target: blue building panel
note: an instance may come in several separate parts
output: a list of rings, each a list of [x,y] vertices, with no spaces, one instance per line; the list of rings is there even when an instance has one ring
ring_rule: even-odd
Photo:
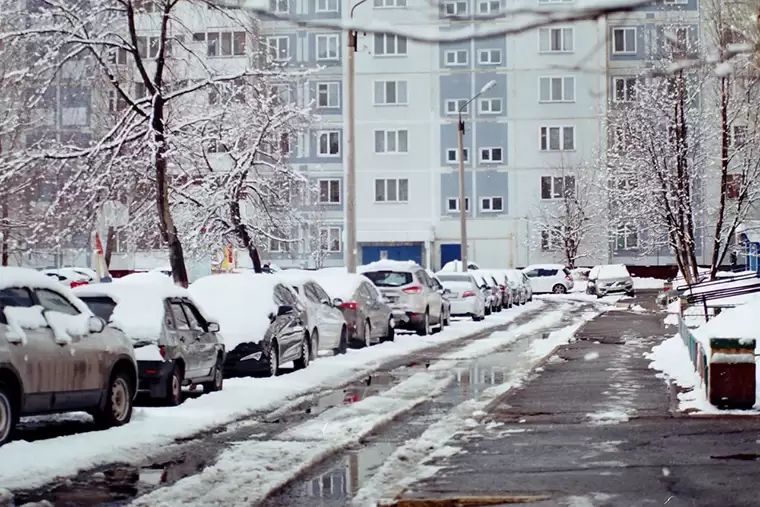
[[[472,90],[472,81],[470,73],[455,73],[457,74],[443,75],[439,76],[439,87],[441,102],[440,109],[440,113],[442,117],[456,118],[458,115],[456,111],[452,112],[447,105],[449,101],[462,100],[467,101],[474,93]],[[470,106],[469,111],[473,110]]]
[[[441,173],[440,181],[441,216],[459,216],[459,211],[449,211],[448,201],[451,199],[459,199],[459,171]],[[468,217],[473,215],[473,185],[472,172],[465,172],[465,196],[469,201]]]
[[[456,123],[440,125],[441,167],[459,167],[458,158],[450,161],[450,155],[455,152],[455,157],[458,157],[458,133],[457,131],[458,127]],[[466,152],[465,167],[471,167],[473,164],[473,156],[475,155],[472,151],[472,125],[466,122],[463,143]]]
[[[496,85],[481,96],[474,104],[474,110],[479,117],[483,117],[506,116],[507,104],[507,77],[505,73],[489,72],[481,72],[475,73],[475,84],[474,89],[475,93],[479,92],[485,85],[491,81],[496,81]],[[502,113],[495,115],[480,112],[479,104],[481,99],[487,99],[490,98],[500,98],[502,105]]]
[[[469,41],[463,41],[461,42],[444,42],[439,44],[439,64],[441,69],[463,69],[472,68],[474,59],[471,49],[471,45]],[[466,64],[462,65],[451,65],[447,64],[446,56],[449,51],[465,51],[467,56]]]
[[[508,164],[507,155],[507,124],[495,122],[480,122],[475,125],[477,150],[472,155],[478,157],[472,161],[479,167],[498,165],[502,166]],[[490,153],[488,157],[484,157],[482,151],[489,148]],[[501,149],[501,153],[494,153],[494,149]],[[497,160],[496,155],[501,155],[501,160]]]
[[[484,69],[498,67],[506,67],[506,59],[507,52],[506,43],[506,37],[501,36],[474,40],[474,52],[473,59],[475,63],[475,67],[479,69]],[[492,61],[493,57],[492,51],[498,51],[500,54],[500,63],[496,63]],[[488,63],[485,62],[482,54],[488,51]]]
[[[484,217],[498,215],[504,215],[508,213],[508,197],[509,193],[508,178],[508,173],[501,171],[478,171],[474,174],[476,179],[477,207],[478,215]],[[484,205],[484,200],[488,201],[488,205]]]
[[[666,57],[671,54],[667,49],[673,42],[666,34],[666,32],[675,28],[688,28],[688,42],[685,50],[689,52],[695,52],[698,46],[700,33],[698,24],[676,23],[671,24],[659,24],[651,28],[654,30],[654,46],[652,49],[652,58]]]
[[[422,244],[414,243],[415,244],[371,245],[362,245],[362,264],[366,264],[384,259],[402,261],[414,261],[422,266],[423,248]]]
[[[309,66],[337,67],[341,65],[342,53],[343,45],[341,32],[323,31],[316,31],[306,33],[307,41],[307,51],[306,60]],[[318,40],[325,40],[327,45],[326,49],[333,50],[334,39],[338,39],[336,45],[337,55],[336,59],[319,59],[317,58],[318,46]],[[323,56],[327,55],[332,58],[332,51],[328,53],[324,53]]]
[[[327,19],[340,19],[341,15],[342,0],[307,0],[307,14],[301,16],[312,20]]]
[[[651,29],[651,25],[637,24],[620,25],[610,26],[608,34],[610,42],[609,56],[610,60],[621,61],[629,61],[642,60],[647,57],[647,34]],[[616,37],[619,41],[621,37],[625,39],[625,46],[616,48]],[[621,52],[620,49],[630,50],[630,52]],[[630,31],[635,31],[631,36]],[[635,43],[635,48],[631,47]]]

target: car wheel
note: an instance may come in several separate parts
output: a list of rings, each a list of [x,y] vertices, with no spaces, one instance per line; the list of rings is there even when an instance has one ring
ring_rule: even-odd
[[[367,320],[364,325],[363,334],[364,341],[363,343],[363,347],[369,347],[372,345],[371,340],[371,326],[369,321]]]
[[[92,414],[97,425],[102,428],[107,428],[124,425],[130,421],[132,413],[134,396],[134,389],[131,380],[127,374],[123,372],[117,371],[112,376],[109,382],[105,407],[97,412]]]
[[[391,342],[395,340],[395,330],[393,318],[391,317],[388,322],[388,331],[385,337],[381,340],[386,342],[389,341]]]
[[[319,347],[319,331],[315,328],[312,333],[311,337],[310,352],[310,360],[314,360],[318,357]]]
[[[626,292],[626,295],[630,297],[634,297],[635,296],[635,292],[636,291],[632,290],[628,292]]]
[[[0,382],[0,446],[10,441],[12,438],[15,427],[18,420],[18,415],[14,407],[11,390],[4,384]]]
[[[562,284],[557,284],[552,288],[552,292],[556,294],[563,294],[567,293],[567,288]]]
[[[269,368],[266,376],[272,377],[276,377],[279,372],[279,353],[277,341],[273,340],[270,342],[269,359],[268,364]]]
[[[301,342],[301,356],[294,361],[294,366],[296,370],[306,369],[310,363],[311,353],[310,339],[305,335]]]
[[[347,339],[347,331],[345,325],[341,331],[338,347],[333,350],[334,355],[339,355],[346,354],[348,346]]]
[[[208,393],[220,391],[223,389],[223,361],[221,357],[218,357],[213,371],[212,376],[213,380],[209,382],[204,383],[203,386],[204,393],[208,394]]]
[[[491,307],[489,306],[487,307],[485,307],[484,314],[486,316],[492,315],[491,314]]]
[[[181,404],[182,398],[181,394],[182,378],[182,372],[179,366],[175,362],[174,368],[171,373],[167,378],[167,388],[165,401],[165,405],[174,406]]]
[[[444,323],[443,321],[444,326],[449,326],[450,324],[450,311],[446,313],[445,312]]]
[[[431,334],[430,323],[429,311],[427,308],[423,316],[423,321],[420,327],[416,333],[421,336],[426,336]]]

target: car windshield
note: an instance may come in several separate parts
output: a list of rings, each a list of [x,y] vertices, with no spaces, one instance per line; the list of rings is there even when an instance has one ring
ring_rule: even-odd
[[[471,282],[467,281],[458,280],[456,281],[443,281],[443,286],[448,289],[455,293],[462,292],[469,290],[473,290],[473,286]]]
[[[452,274],[438,273],[437,278],[442,282],[470,282],[470,276],[465,274]]]
[[[96,316],[101,318],[108,322],[115,308],[116,304],[112,299],[106,296],[82,296],[80,298]]]
[[[630,276],[630,275],[627,269],[624,265],[601,265],[597,277],[600,278],[626,278]]]
[[[412,273],[395,271],[371,271],[362,273],[362,274],[368,278],[378,287],[400,287],[412,283],[413,279]]]

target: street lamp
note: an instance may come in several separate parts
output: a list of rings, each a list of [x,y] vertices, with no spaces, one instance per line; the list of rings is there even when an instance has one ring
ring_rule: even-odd
[[[357,43],[358,35],[357,31],[352,29],[348,32],[347,77],[348,96],[347,105],[347,139],[346,144],[347,148],[346,197],[346,266],[349,273],[356,273],[356,179],[355,156],[355,54],[357,50]],[[368,0],[361,0],[351,7],[350,16],[353,19],[354,9]]]
[[[460,212],[459,216],[460,222],[460,244],[462,272],[466,272],[468,264],[467,257],[466,199],[465,194],[464,143],[464,136],[465,128],[462,113],[464,109],[481,95],[491,89],[496,85],[496,81],[492,80],[485,84],[478,93],[471,98],[459,108],[458,117],[458,149],[459,171],[459,202]]]

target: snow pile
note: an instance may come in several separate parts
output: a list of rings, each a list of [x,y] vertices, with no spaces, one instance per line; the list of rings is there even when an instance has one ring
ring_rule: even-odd
[[[633,276],[632,278],[635,290],[659,290],[663,289],[665,281],[661,279],[646,277],[641,278]]]
[[[737,307],[724,310],[718,315],[712,318],[707,322],[691,332],[695,338],[702,343],[706,350],[709,350],[709,339],[714,338],[751,338],[760,341],[757,324],[760,313],[760,294],[750,294],[747,299],[747,303]]]
[[[22,345],[27,344],[27,336],[23,329],[33,330],[48,326],[43,313],[43,307],[38,305],[30,307],[5,307],[3,310],[7,323],[9,329],[6,336],[10,341],[19,340]]]
[[[278,305],[274,302],[273,293],[275,286],[281,282],[280,278],[269,274],[217,274],[200,278],[189,286],[189,291],[210,318],[220,324],[220,334],[229,352],[242,343],[257,343],[264,339],[270,325],[269,315],[278,313]]]
[[[164,302],[165,298],[184,298],[193,299],[189,291],[171,283],[159,282],[153,276],[136,279],[125,283],[110,283],[81,286],[73,289],[74,294],[80,297],[107,297],[117,303],[109,320],[109,324],[118,329],[135,342],[146,341],[157,341],[161,335],[164,324],[165,311]],[[163,274],[159,276],[166,278]]]
[[[636,313],[646,313],[649,311],[640,305],[636,304],[635,304],[631,306],[630,305],[629,310]]]

